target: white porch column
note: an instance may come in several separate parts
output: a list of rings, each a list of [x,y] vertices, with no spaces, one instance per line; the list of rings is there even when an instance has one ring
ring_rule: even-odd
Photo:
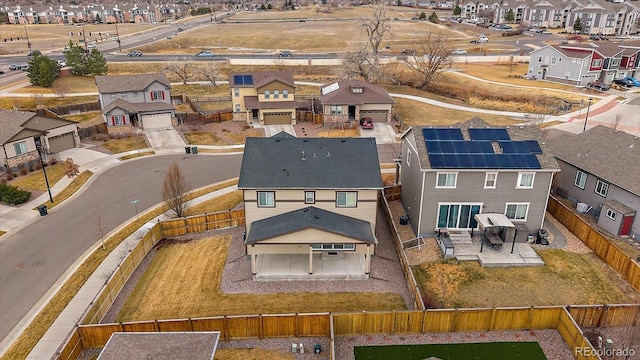
[[[365,274],[367,274],[367,276],[370,272],[371,254],[370,249],[370,244],[367,244],[366,253],[366,255]]]
[[[252,275],[256,275],[257,274],[256,267],[256,258],[255,249],[255,245],[252,245],[251,248],[251,267]]]
[[[311,245],[309,245],[309,273],[310,275],[313,274],[313,246]]]

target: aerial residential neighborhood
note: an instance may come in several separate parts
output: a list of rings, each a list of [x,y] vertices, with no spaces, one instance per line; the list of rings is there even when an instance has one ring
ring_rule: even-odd
[[[640,353],[640,153],[640,8],[634,1],[400,1],[394,2],[153,2],[149,3],[7,2],[0,6],[0,359],[315,359],[338,360],[389,359],[545,359],[549,360],[632,359]]]

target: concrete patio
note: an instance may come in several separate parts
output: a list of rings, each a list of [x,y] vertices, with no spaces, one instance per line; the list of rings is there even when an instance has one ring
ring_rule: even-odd
[[[493,248],[485,242],[481,252],[481,236],[473,236],[471,244],[462,245],[457,243],[454,248],[454,256],[459,261],[479,261],[483,267],[511,267],[534,266],[544,266],[544,262],[531,247],[528,243],[515,243],[511,253],[512,246],[511,242],[504,243],[500,250]]]
[[[258,255],[256,262],[257,275],[254,275],[254,280],[261,281],[304,280],[362,280],[370,277],[365,273],[366,263],[363,255],[345,252],[338,252],[334,255],[330,255],[326,252],[314,253],[313,258],[313,274],[309,274],[309,255],[305,254],[280,254]]]

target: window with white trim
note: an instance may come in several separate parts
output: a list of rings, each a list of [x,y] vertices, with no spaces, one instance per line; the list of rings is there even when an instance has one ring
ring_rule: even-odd
[[[275,192],[258,192],[257,195],[257,199],[258,207],[275,207]]]
[[[357,192],[353,192],[339,191],[340,192],[336,192],[336,207],[356,207],[357,203]]]
[[[26,141],[27,140],[16,143],[14,143],[14,150],[16,154],[17,155],[21,155],[27,153],[27,146]]]
[[[124,115],[113,115],[112,119],[113,121],[113,125],[119,126],[120,125],[124,125]]]
[[[584,190],[586,185],[587,175],[586,173],[580,170],[577,170],[576,175],[574,182],[574,185],[579,188]]]
[[[528,211],[529,203],[506,203],[505,216],[512,220],[526,220]]]
[[[551,60],[551,64],[554,65],[556,64],[557,59],[556,57],[552,57]]]
[[[410,168],[411,154],[411,150],[409,149],[407,149],[406,163]]]
[[[454,188],[456,187],[457,177],[457,173],[438,173],[437,175],[437,179],[436,188]]]
[[[534,183],[535,173],[531,172],[522,172],[518,174],[518,179],[516,188],[529,188],[527,189],[533,188]]]
[[[235,105],[235,110],[236,112],[240,112],[241,110],[241,106],[238,104]]]
[[[315,191],[305,191],[305,204],[314,204],[315,202]]]
[[[607,195],[609,184],[599,179],[598,178],[595,189],[595,193],[603,197],[606,197]]]
[[[606,216],[612,220],[615,220],[616,218],[616,212],[611,209],[607,209],[606,214]]]
[[[270,97],[270,92],[269,90],[265,90],[264,93],[264,97],[265,99],[269,99]]]
[[[287,99],[289,94],[287,89],[285,89],[282,91],[283,99]]]
[[[601,67],[602,63],[602,59],[594,59],[592,63],[592,67]]]
[[[159,100],[164,100],[164,91],[151,91],[151,95],[150,96],[152,101]]]
[[[235,97],[239,97],[240,95],[240,90],[238,88],[234,88],[234,95]]]
[[[312,244],[312,249],[314,250],[345,251],[351,251],[355,250],[355,244]]]
[[[330,114],[333,115],[342,115],[343,113],[343,106],[341,105],[331,105],[330,108]]]
[[[484,188],[487,189],[495,189],[497,184],[497,177],[498,173],[496,172],[487,172],[485,176],[485,181]]]
[[[279,90],[274,90],[273,94],[273,98],[275,99],[279,99],[280,94]]]

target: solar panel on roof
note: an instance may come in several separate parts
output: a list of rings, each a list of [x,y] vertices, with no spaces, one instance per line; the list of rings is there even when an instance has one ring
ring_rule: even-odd
[[[536,154],[542,154],[542,151],[538,142],[539,141],[533,140],[525,140],[524,143],[527,144],[528,148],[528,152]]]
[[[456,155],[454,154],[444,154],[443,157],[444,163],[443,168],[460,168],[460,166]]]
[[[470,168],[472,167],[472,163],[471,156],[468,154],[458,154],[457,157],[458,165],[462,168]]]
[[[500,141],[499,143],[501,148],[502,148],[503,153],[515,153],[517,152],[515,148],[515,146],[513,142],[505,141]]]
[[[426,143],[427,149],[430,154],[432,153],[437,154],[442,153],[440,142],[441,141],[427,140]]]
[[[242,85],[243,80],[243,76],[241,75],[234,75],[234,83],[237,85]]]
[[[443,168],[444,166],[444,159],[442,154],[429,154],[429,159],[431,166],[431,168]]]
[[[468,130],[470,136],[472,140],[510,140],[510,138],[506,130],[507,129],[485,129],[473,128]]]
[[[253,83],[252,75],[244,75],[243,78],[243,83],[246,85],[252,85]]]
[[[454,142],[450,141],[440,141],[441,152],[445,154],[450,154],[455,153],[454,146]]]

